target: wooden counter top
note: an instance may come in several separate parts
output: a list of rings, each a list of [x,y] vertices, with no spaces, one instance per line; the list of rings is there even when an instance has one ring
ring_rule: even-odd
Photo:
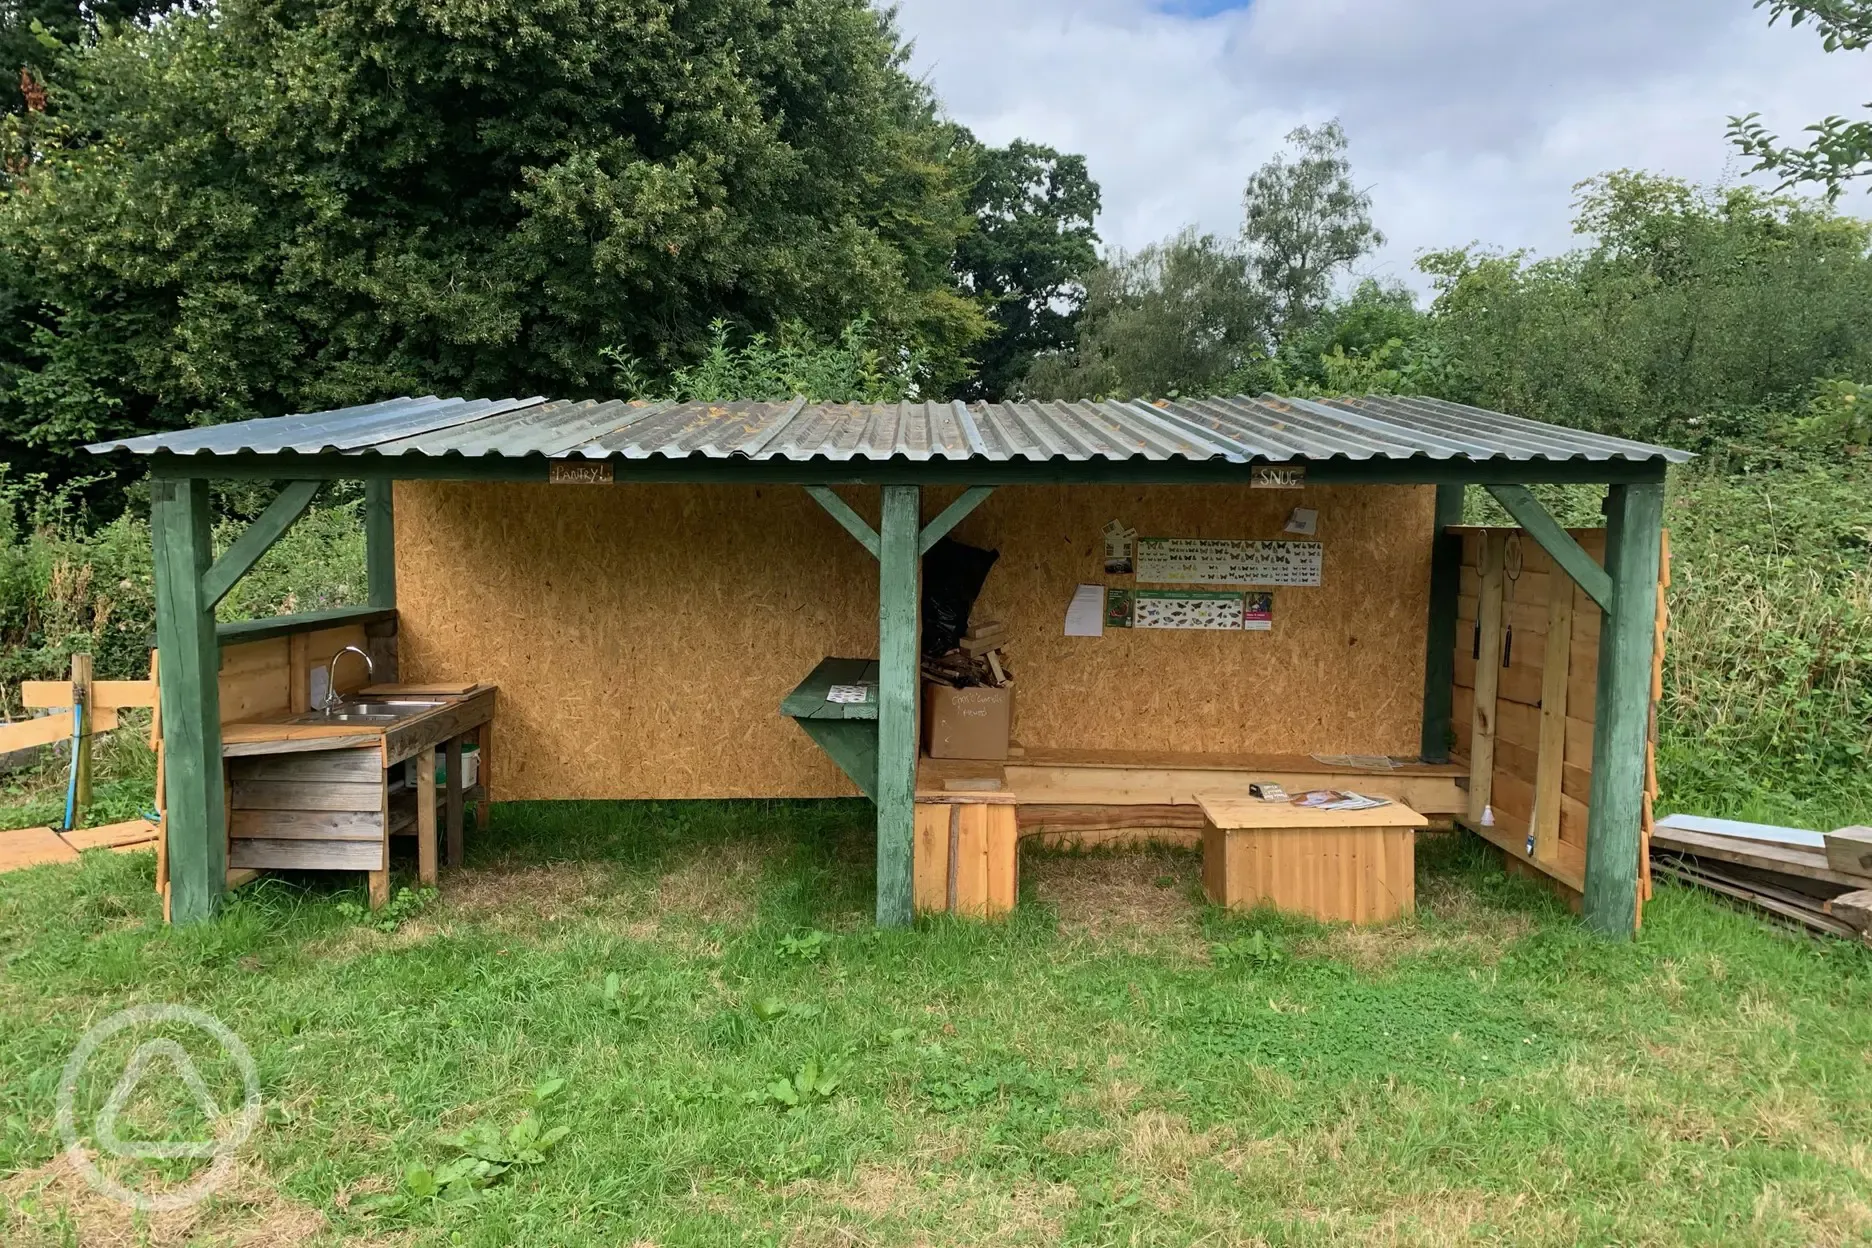
[[[496,691],[494,685],[472,685],[459,692],[442,692],[442,686],[372,685],[371,696],[382,698],[401,696],[435,699],[435,707],[384,725],[363,725],[355,723],[293,723],[302,716],[285,712],[222,724],[223,757],[232,757],[378,746],[386,768],[492,717]]]

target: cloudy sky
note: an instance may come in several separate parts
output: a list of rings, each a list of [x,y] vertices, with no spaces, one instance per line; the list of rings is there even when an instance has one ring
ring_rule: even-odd
[[[1554,252],[1568,247],[1573,183],[1618,166],[1668,172],[1707,182],[1738,179],[1740,167],[1723,137],[1728,115],[1756,111],[1786,134],[1829,113],[1853,114],[1872,94],[1872,59],[1862,52],[1824,55],[1809,28],[1772,27],[1744,0],[900,0],[900,24],[916,44],[915,65],[930,77],[952,114],[989,143],[1023,137],[1086,154],[1105,195],[1101,232],[1107,243],[1137,247],[1191,222],[1220,233],[1238,228],[1240,187],[1292,127],[1339,115],[1348,131],[1355,174],[1372,189],[1375,219],[1391,240],[1367,270],[1423,285],[1411,266],[1420,249],[1470,242]],[[1872,216],[1872,197],[1849,191],[1844,207]]]

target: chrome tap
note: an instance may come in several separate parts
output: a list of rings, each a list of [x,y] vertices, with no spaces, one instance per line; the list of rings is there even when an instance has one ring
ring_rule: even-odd
[[[367,685],[374,680],[374,664],[369,654],[363,649],[355,645],[346,645],[334,654],[327,667],[328,685],[326,697],[321,708],[325,713],[330,714],[340,706],[342,701],[338,692],[336,681],[336,666],[338,658],[348,651],[357,655],[366,663]]]

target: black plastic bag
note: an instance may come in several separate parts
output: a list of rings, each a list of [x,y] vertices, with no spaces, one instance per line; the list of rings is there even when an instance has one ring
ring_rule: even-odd
[[[936,657],[955,649],[968,629],[970,612],[998,555],[998,551],[976,548],[944,537],[933,546],[923,559],[922,622],[922,651],[925,656]]]

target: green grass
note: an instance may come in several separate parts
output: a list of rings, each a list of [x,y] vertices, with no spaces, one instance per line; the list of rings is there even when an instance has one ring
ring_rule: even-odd
[[[1005,923],[927,922],[906,933],[870,929],[869,809],[861,803],[567,803],[504,806],[433,902],[405,901],[398,925],[365,922],[341,877],[257,884],[209,928],[162,927],[147,855],[89,854],[81,864],[0,875],[0,1169],[8,1242],[234,1242],[243,1234],[332,1243],[388,1235],[415,1244],[1055,1243],[1847,1243],[1872,1235],[1872,955],[1851,946],[1786,938],[1702,895],[1661,886],[1635,945],[1598,943],[1536,886],[1509,878],[1474,842],[1424,841],[1417,918],[1361,933],[1261,915],[1230,917],[1201,906],[1191,853],[1025,857],[1022,907]],[[51,1133],[55,1081],[86,1026],[135,1002],[179,1002],[211,1011],[244,1038],[256,1057],[268,1110],[235,1183],[207,1206],[136,1228],[63,1172]],[[426,1199],[367,1213],[412,1165],[434,1170],[456,1154],[435,1137],[482,1122],[505,1130],[530,1111],[538,1084],[565,1083],[533,1113],[567,1135],[540,1163],[518,1167],[467,1205]],[[132,1100],[133,1118],[187,1130],[185,1106],[155,1091]]]

